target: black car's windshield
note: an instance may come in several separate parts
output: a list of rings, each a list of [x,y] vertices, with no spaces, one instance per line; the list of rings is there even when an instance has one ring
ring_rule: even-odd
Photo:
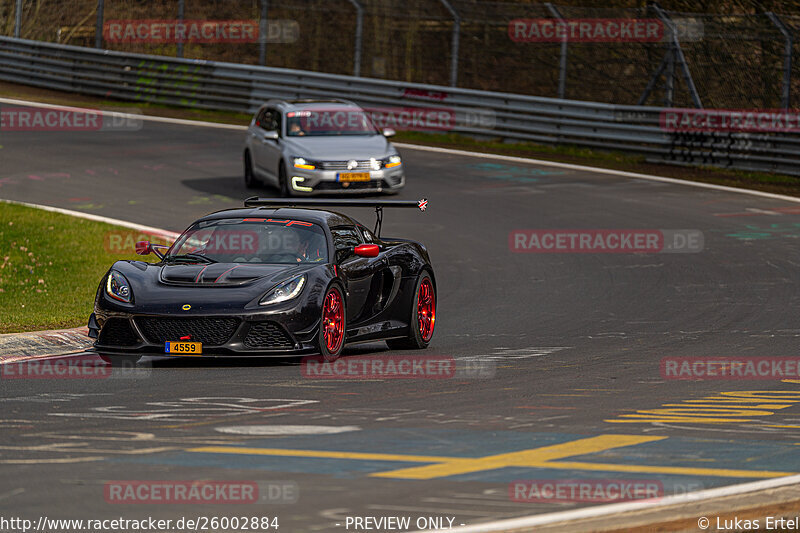
[[[192,226],[178,239],[164,258],[164,262],[200,262],[273,263],[286,264],[327,262],[328,254],[325,234],[319,225],[304,221],[266,218],[239,218],[223,219],[200,222]]]
[[[357,107],[320,107],[301,111],[287,112],[286,117],[287,136],[293,137],[312,136],[372,135],[379,133],[368,115],[361,109]]]

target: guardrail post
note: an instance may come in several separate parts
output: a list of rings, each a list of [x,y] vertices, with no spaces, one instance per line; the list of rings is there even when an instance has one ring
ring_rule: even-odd
[[[183,0],[178,0],[178,14],[177,18],[179,23],[183,23],[184,19],[185,1]],[[184,53],[184,44],[182,41],[177,43],[177,49],[176,56],[183,59]]]
[[[670,43],[669,46],[669,50],[667,58],[665,82],[665,94],[664,107],[672,107],[674,102],[674,86],[675,64],[675,55],[674,44]]]
[[[98,0],[97,5],[96,27],[95,32],[95,48],[102,48],[103,42],[104,13],[104,0]]]
[[[453,17],[453,31],[451,53],[451,62],[450,85],[454,87],[457,86],[458,68],[459,46],[460,27],[461,19],[459,14],[448,0],[440,0],[442,4],[446,7]]]
[[[261,4],[261,18],[259,26],[259,65],[266,65],[266,50],[268,27],[267,28],[268,18],[268,0],[260,0]]]
[[[15,7],[15,15],[14,38],[20,38],[21,27],[22,11],[22,0],[17,0]]]
[[[567,54],[568,32],[565,31],[561,41],[559,68],[558,95],[558,98],[565,99],[566,68],[567,68]],[[563,22],[564,18],[557,8],[548,2],[545,5],[553,16]]]
[[[772,12],[766,12],[767,16],[783,35],[785,40],[784,55],[784,65],[783,80],[781,100],[781,107],[788,110],[790,106],[790,97],[792,58],[793,35],[778,17]]]
[[[673,88],[674,66],[676,60],[679,64],[686,84],[695,107],[702,109],[703,107],[695,86],[679,42],[677,28],[675,24],[658,3],[654,1],[650,4],[662,22],[668,29],[670,33],[670,43],[671,55],[670,62],[668,66],[667,87],[668,94],[667,98],[668,102],[667,107],[671,107],[673,99]]]
[[[363,23],[363,7],[358,0],[349,0],[351,4],[355,7],[357,15],[355,40],[354,45],[354,76],[358,77],[360,76],[362,49]]]

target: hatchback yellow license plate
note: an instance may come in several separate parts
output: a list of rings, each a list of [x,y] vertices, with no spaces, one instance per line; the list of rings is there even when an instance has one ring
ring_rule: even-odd
[[[354,172],[352,173],[338,173],[338,180],[341,182],[357,182],[370,181],[370,172]]]
[[[202,355],[202,343],[198,342],[183,342],[169,341],[165,343],[165,353],[184,356],[198,356]]]

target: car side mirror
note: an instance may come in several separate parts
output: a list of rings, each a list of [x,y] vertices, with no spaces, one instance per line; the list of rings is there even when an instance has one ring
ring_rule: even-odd
[[[278,140],[279,138],[279,133],[276,131],[265,131],[264,135],[264,139],[267,140]]]
[[[135,253],[138,255],[148,255],[152,253],[153,249],[152,244],[148,241],[140,241],[135,243]]]
[[[386,138],[396,135],[396,131],[394,129],[390,128],[385,128],[382,133]]]
[[[378,256],[380,252],[380,247],[376,244],[362,244],[354,248],[354,254],[360,257],[365,257],[369,258]]]

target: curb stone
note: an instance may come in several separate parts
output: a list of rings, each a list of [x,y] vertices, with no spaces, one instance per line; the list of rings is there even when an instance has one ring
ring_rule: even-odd
[[[0,364],[83,352],[92,347],[94,340],[88,337],[88,328],[84,326],[72,329],[54,330],[5,334],[0,334]]]

